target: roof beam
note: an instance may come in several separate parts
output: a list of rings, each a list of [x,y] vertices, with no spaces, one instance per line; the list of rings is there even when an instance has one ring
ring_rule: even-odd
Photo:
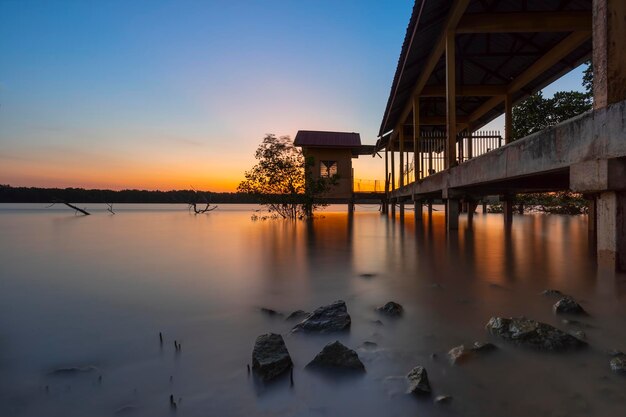
[[[513,94],[520,90],[533,80],[563,59],[575,49],[590,38],[592,32],[588,31],[578,31],[571,34],[556,45],[507,85],[506,90],[506,94]],[[494,96],[474,111],[469,117],[469,122],[474,122],[485,114],[504,101],[505,96]]]
[[[560,11],[558,12],[533,12],[489,13],[467,14],[462,17],[456,29],[456,34],[487,33],[513,33],[536,32],[571,32],[576,31],[591,30],[592,24],[592,17],[591,12],[583,11]]]
[[[471,0],[455,0],[451,7],[438,39],[432,51],[423,67],[419,78],[411,93],[410,97],[419,95],[430,77],[435,67],[441,58],[445,50],[445,45],[446,33],[451,30],[455,29]],[[412,110],[412,100],[408,99],[399,119],[400,124],[404,122]],[[387,121],[383,124],[386,125]]]
[[[506,94],[507,85],[465,85],[463,86],[457,86],[456,96],[482,97],[487,97]],[[419,97],[445,97],[446,93],[445,89],[445,85],[429,85],[424,87]]]

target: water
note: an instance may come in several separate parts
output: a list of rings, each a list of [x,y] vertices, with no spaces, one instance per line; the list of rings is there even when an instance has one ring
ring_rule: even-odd
[[[488,416],[621,416],[626,405],[626,377],[610,372],[606,349],[626,349],[626,276],[597,271],[587,242],[586,218],[537,215],[515,216],[513,229],[506,233],[499,214],[477,215],[471,229],[462,216],[458,233],[446,235],[441,211],[419,229],[409,211],[405,223],[381,217],[374,208],[359,207],[351,220],[341,206],[332,207],[314,222],[250,221],[255,206],[223,206],[208,215],[192,215],[182,206],[118,206],[115,216],[98,207],[92,216],[81,217],[62,207],[47,209],[42,205],[3,205],[0,210],[0,416],[109,416],[125,412],[134,416],[346,416]],[[488,337],[483,327],[491,315],[524,315],[568,329],[551,311],[553,300],[538,294],[544,288],[557,288],[576,297],[591,314],[585,331],[591,347],[580,352],[560,354],[535,353]],[[287,313],[297,309],[310,310],[338,299],[345,300],[354,325],[346,335],[289,335],[292,323],[259,312],[261,306]],[[246,371],[256,336],[269,331],[282,333],[295,364],[293,388],[286,377],[268,386],[255,382]],[[357,350],[368,371],[364,376],[332,378],[303,368],[325,344],[336,339]],[[440,405],[405,394],[404,374],[418,364],[426,367],[435,394],[453,395],[452,404]],[[457,367],[449,365],[444,354],[457,344],[488,340],[496,342],[500,350]],[[378,315],[374,308],[392,299],[405,307],[404,317],[394,321]],[[96,366],[95,371],[69,376],[50,376],[51,370],[69,366]],[[365,340],[379,344],[374,350],[359,348]],[[179,403],[175,412],[168,407],[171,393]],[[182,343],[182,352],[175,354],[173,339]],[[162,332],[166,341],[161,349],[157,333]]]

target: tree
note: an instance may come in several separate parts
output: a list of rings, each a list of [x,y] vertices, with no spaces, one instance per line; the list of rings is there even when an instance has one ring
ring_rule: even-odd
[[[319,198],[336,182],[337,176],[328,179],[324,178],[315,179],[310,169],[314,162],[311,158],[305,158],[301,150],[295,147],[289,136],[277,137],[273,134],[267,134],[257,149],[255,155],[257,162],[250,170],[245,172],[245,179],[238,186],[237,191],[254,195],[262,205],[266,206],[270,212],[278,215],[283,218],[293,219],[310,217],[315,208],[324,205],[319,202]]]

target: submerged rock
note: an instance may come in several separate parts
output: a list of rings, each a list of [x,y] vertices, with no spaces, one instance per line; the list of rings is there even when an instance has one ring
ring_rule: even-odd
[[[586,339],[586,335],[584,331],[580,330],[572,330],[568,332],[571,335],[581,340],[585,340]]]
[[[431,390],[426,369],[421,366],[417,366],[411,370],[407,376],[407,378],[409,385],[408,392],[415,394],[430,394]]]
[[[377,308],[378,311],[389,316],[393,316],[396,317],[402,315],[403,311],[403,307],[398,303],[392,301],[388,301],[385,305]]]
[[[286,318],[286,320],[299,320],[303,319],[309,315],[309,313],[302,310],[296,310],[289,314]]]
[[[363,273],[359,274],[359,277],[366,278],[372,278],[376,276],[376,274],[374,273]]]
[[[367,349],[373,349],[377,347],[378,345],[377,343],[369,341],[365,341],[361,346],[362,348]]]
[[[339,300],[329,305],[323,306],[318,308],[300,323],[295,326],[292,331],[331,332],[346,330],[351,326],[351,319],[344,301]]]
[[[568,319],[562,319],[561,321],[562,323],[567,325],[585,328],[594,328],[595,326],[576,320]]]
[[[555,289],[554,289],[545,289],[541,294],[545,296],[554,297],[564,297],[567,296],[560,291]]]
[[[620,373],[626,373],[626,355],[622,353],[622,354],[617,355],[612,358],[609,363],[612,371]]]
[[[463,345],[457,346],[453,348],[448,352],[448,356],[450,360],[451,364],[459,364],[464,362],[477,354],[486,352],[491,351],[497,349],[495,345],[491,343],[474,342],[474,344],[470,346]]]
[[[274,310],[269,308],[261,307],[260,310],[261,312],[266,314],[269,316],[282,316],[283,314],[278,312]]]
[[[515,343],[541,350],[559,351],[586,346],[585,342],[550,325],[522,317],[512,318],[492,317],[486,325],[486,329],[492,334]]]
[[[563,313],[568,314],[586,314],[586,312],[573,298],[569,297],[564,297],[555,303],[553,307],[553,311],[557,314]]]
[[[293,365],[291,358],[281,335],[272,333],[267,333],[257,337],[252,354],[252,367],[255,372],[262,377],[263,380],[268,381],[278,376],[284,372],[290,369]]]
[[[80,366],[76,367],[66,367],[58,368],[50,372],[50,375],[57,376],[68,376],[86,373],[89,373],[97,371],[97,368],[94,366]]]
[[[374,324],[379,325],[377,326],[382,326],[385,324],[380,320],[372,320],[371,323]]]
[[[364,371],[365,367],[354,350],[350,349],[342,344],[338,341],[336,341],[326,345],[321,352],[317,354],[313,360],[306,367],[315,367],[338,368]]]
[[[434,401],[435,403],[444,404],[448,403],[452,401],[452,397],[448,395],[440,395],[436,397],[435,397]]]

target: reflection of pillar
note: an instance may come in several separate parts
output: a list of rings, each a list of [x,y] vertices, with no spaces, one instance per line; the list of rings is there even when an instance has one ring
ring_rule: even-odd
[[[448,198],[446,201],[446,225],[448,230],[454,230],[458,229],[459,207],[459,200],[455,199]]]
[[[405,212],[404,207],[405,209],[404,204],[405,204],[403,200],[400,200],[399,203],[399,210],[400,220],[403,221],[404,219],[404,214]]]
[[[596,213],[597,219],[597,248],[598,260],[600,264],[608,266],[622,270],[626,270],[626,192],[607,191],[600,193],[597,199]]]
[[[471,224],[478,204],[477,201],[473,200],[469,200],[467,203],[468,223]]]

